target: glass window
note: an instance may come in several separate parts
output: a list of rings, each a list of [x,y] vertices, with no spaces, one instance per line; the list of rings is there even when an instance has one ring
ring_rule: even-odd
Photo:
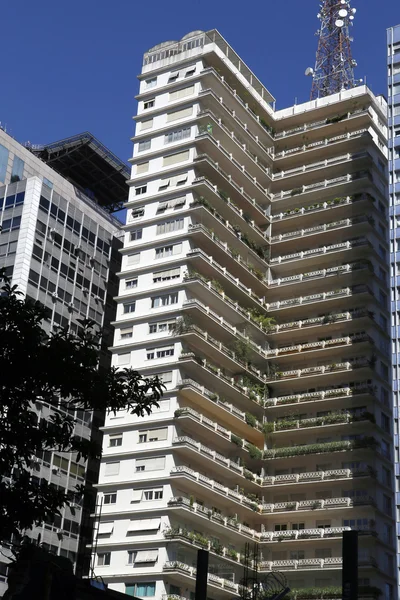
[[[144,140],[140,142],[139,141],[138,150],[139,152],[143,151],[148,150],[151,148],[151,140]]]
[[[135,306],[136,302],[135,301],[133,302],[124,304],[123,306],[123,310],[124,314],[131,313],[135,312]]]
[[[111,554],[110,552],[105,552],[107,553],[101,553],[97,554],[97,562],[98,566],[110,566]]]
[[[21,181],[23,178],[24,165],[24,161],[17,156],[14,156],[13,166],[12,169],[11,182]]]
[[[9,154],[9,152],[7,148],[0,144],[0,181],[5,182],[6,175],[8,162]]]
[[[136,585],[136,595],[140,597],[144,597],[153,596],[155,595],[155,582],[141,582]]]

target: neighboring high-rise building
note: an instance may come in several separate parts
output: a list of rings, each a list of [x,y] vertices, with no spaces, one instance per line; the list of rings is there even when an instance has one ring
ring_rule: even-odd
[[[275,110],[273,97],[217,31],[193,32],[179,41],[157,45],[144,55],[134,147],[113,354],[114,366],[133,366],[146,375],[161,375],[167,389],[158,409],[143,419],[121,412],[106,419],[100,482],[95,573],[114,589],[142,597],[194,599],[197,548],[210,548],[208,598],[229,600],[240,596],[245,562],[250,569],[247,582],[253,577],[251,561],[246,558],[246,544],[258,544],[258,575],[262,580],[271,572],[282,571],[292,589],[309,588],[309,597],[341,585],[342,531],[358,529],[360,597],[380,590],[388,600],[396,595],[392,403],[390,368],[386,101],[362,86],[283,110]]]
[[[107,349],[112,343],[111,320],[115,318],[115,296],[118,289],[116,273],[120,268],[121,224],[110,212],[120,207],[127,197],[126,181],[129,176],[128,167],[90,134],[86,133],[43,147],[24,147],[0,129],[0,267],[5,267],[14,284],[27,296],[40,302],[52,311],[46,327],[50,330],[55,326],[69,326],[74,332],[79,329],[78,319],[91,318],[102,331],[102,346],[101,361],[110,364],[111,355]],[[98,463],[75,462],[73,455],[45,452],[32,461],[32,473],[35,478],[43,478],[67,489],[73,489],[78,484],[86,483],[89,491],[86,504],[79,497],[74,505],[62,510],[62,516],[32,531],[35,539],[40,532],[42,544],[53,552],[69,557],[76,566],[76,573],[85,571],[84,559],[91,536],[90,512],[95,504],[90,501],[90,489],[98,475]],[[76,434],[83,437],[100,436],[98,427],[103,424],[104,416],[76,411]],[[38,401],[36,408],[40,419],[47,416],[49,409]],[[0,564],[4,580],[6,566]]]
[[[400,25],[387,30],[388,57],[388,118],[389,158],[389,202],[390,224],[390,250],[391,272],[391,315],[393,382],[394,422],[395,434],[395,454],[396,490],[399,490],[400,472],[399,444],[398,427],[400,367],[400,262],[399,256],[400,248]],[[400,523],[399,513],[400,507],[400,501],[397,497],[397,536],[399,541]],[[396,567],[400,565],[399,560]]]

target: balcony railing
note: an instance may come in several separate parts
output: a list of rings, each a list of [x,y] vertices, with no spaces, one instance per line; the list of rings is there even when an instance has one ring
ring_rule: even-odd
[[[320,168],[326,168],[333,165],[347,161],[351,161],[366,157],[371,156],[368,152],[364,151],[354,154],[348,153],[328,159],[326,159],[312,163],[301,165],[301,166],[286,170],[283,170],[279,173],[274,173],[273,178],[274,181],[282,179],[287,176],[306,173],[306,172]]]
[[[277,406],[288,404],[295,404],[305,402],[314,402],[320,400],[324,400],[332,398],[348,397],[353,395],[362,394],[367,394],[376,395],[373,387],[367,384],[361,384],[359,385],[330,389],[330,390],[310,392],[299,394],[294,394],[266,399],[266,407]]]
[[[287,300],[278,301],[265,305],[265,308],[269,311],[300,305],[341,298],[348,296],[352,296],[361,293],[368,293],[373,295],[372,290],[366,285],[359,285],[356,292],[348,287],[330,291],[310,295],[287,299]],[[347,268],[351,265],[344,265],[344,269],[340,267],[335,268],[337,273],[343,272],[348,273],[353,271]],[[368,269],[367,265],[364,269]]]
[[[350,321],[354,319],[365,317],[372,317],[372,313],[366,310],[356,310],[358,311],[349,312],[331,313],[324,316],[311,318],[302,320],[283,323],[271,326],[269,333],[279,333],[292,330],[302,329],[310,327],[339,322]]]
[[[357,173],[349,174],[307,185],[303,185],[301,188],[293,188],[292,190],[277,192],[279,193],[274,194],[273,199],[275,201],[283,199],[292,197],[296,195],[329,187],[339,184],[352,182],[367,177],[371,179],[371,175],[366,169]]]
[[[286,371],[278,372],[272,377],[266,380],[267,383],[275,383],[278,381],[282,381],[286,379],[294,379],[302,377],[306,377],[325,374],[331,374],[335,372],[350,371],[355,370],[353,369],[368,367],[373,368],[373,366],[370,359],[366,357],[357,357],[345,362],[334,363],[326,365],[309,367],[301,369],[297,369]]]
[[[366,215],[353,218],[349,218],[322,224],[277,235],[270,238],[271,243],[278,243],[298,238],[311,236],[315,234],[356,225],[362,223],[372,223],[372,219]]]
[[[297,570],[342,569],[342,557],[332,557],[332,558],[320,559],[313,558],[309,559],[291,560],[264,561],[259,563],[259,567],[260,571],[290,571]]]
[[[188,416],[196,421],[206,427],[227,439],[228,441],[232,441],[232,432],[219,424],[213,421],[204,415],[198,412],[190,407],[183,407],[177,409],[174,414],[176,418]],[[242,447],[245,451],[247,447],[247,442],[244,440],[242,440]],[[256,428],[262,431],[262,424],[256,422]]]
[[[352,117],[356,117],[369,114],[373,118],[372,110],[368,109],[356,109],[356,110],[348,112],[343,118],[339,118],[338,121],[326,119],[318,121],[311,123],[306,123],[303,125],[281,132],[275,134],[275,140],[277,140],[287,136],[302,132],[309,131],[314,129],[331,123],[343,121],[348,119]]]
[[[346,336],[334,338],[328,340],[310,342],[293,346],[289,346],[272,349],[266,351],[266,355],[270,357],[279,357],[317,350],[327,349],[336,347],[349,346],[358,343],[367,341],[373,345],[374,341],[368,334],[362,333]]]
[[[168,561],[163,565],[163,570],[168,572],[172,571],[176,571],[181,572],[195,579],[197,571],[196,568],[188,565],[179,561]],[[208,581],[210,585],[225,589],[230,593],[234,592],[237,593],[239,592],[239,585],[230,581],[217,576],[213,574],[209,573],[208,576]]]
[[[337,252],[343,250],[347,250],[366,245],[373,246],[365,237],[359,237],[350,241],[346,241],[302,251],[285,255],[275,257],[269,260],[272,267],[273,267],[275,263],[280,264],[282,263],[301,259],[310,258],[324,254],[328,254],[332,252]]]
[[[332,137],[327,137],[322,140],[320,140],[285,150],[274,154],[274,159],[284,158],[284,157],[298,153],[306,152],[308,150],[319,148],[326,146],[332,143],[352,139],[361,136],[368,133],[368,129],[364,128],[356,131],[334,136]]]
[[[321,211],[345,205],[352,204],[359,201],[368,199],[374,201],[374,198],[369,194],[357,194],[355,195],[342,197],[327,201],[314,203],[308,206],[294,209],[289,209],[283,213],[279,213],[272,216],[272,221],[278,221],[293,217]]]
[[[268,288],[276,287],[282,285],[295,284],[303,281],[307,282],[311,280],[320,279],[337,275],[341,275],[361,270],[371,269],[370,265],[365,262],[355,262],[328,268],[289,276],[270,280],[268,283]],[[274,303],[267,306],[271,307]]]

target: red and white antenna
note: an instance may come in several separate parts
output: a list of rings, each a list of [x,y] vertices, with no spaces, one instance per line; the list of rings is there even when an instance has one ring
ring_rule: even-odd
[[[352,57],[351,46],[352,39],[349,32],[354,20],[356,9],[351,7],[351,0],[322,0],[320,4],[320,11],[317,16],[321,22],[320,29],[316,32],[319,37],[315,68],[308,68],[305,74],[312,76],[313,80],[311,94],[311,100],[337,93],[355,87],[354,68],[358,64]]]

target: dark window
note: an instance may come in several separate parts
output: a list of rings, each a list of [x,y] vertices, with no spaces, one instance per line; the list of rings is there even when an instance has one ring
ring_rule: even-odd
[[[50,204],[49,200],[48,200],[43,196],[41,196],[40,199],[39,206],[44,212],[48,212]]]

